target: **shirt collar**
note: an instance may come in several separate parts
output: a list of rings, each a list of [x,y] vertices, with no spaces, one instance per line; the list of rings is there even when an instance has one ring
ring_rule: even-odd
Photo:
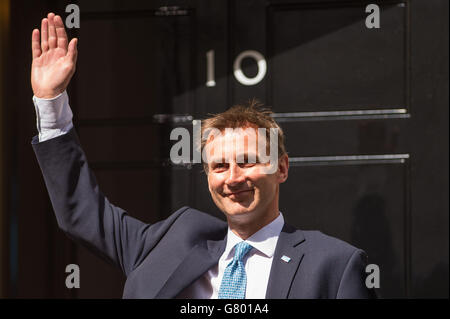
[[[276,246],[278,238],[284,224],[284,217],[280,211],[278,217],[270,223],[259,230],[245,241],[269,258],[273,256]],[[225,259],[229,257],[229,255],[233,249],[236,244],[244,240],[231,231],[230,227],[228,227],[227,242],[225,250],[223,255]]]

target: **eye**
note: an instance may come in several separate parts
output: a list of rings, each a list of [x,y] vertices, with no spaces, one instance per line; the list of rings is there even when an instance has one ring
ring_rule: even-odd
[[[256,163],[243,163],[239,164],[239,166],[244,168],[248,168],[252,167],[256,165]]]
[[[226,163],[214,163],[210,166],[212,166],[212,170],[217,171],[222,171],[226,169],[228,164]]]
[[[240,167],[245,168],[250,168],[254,166],[259,164],[260,161],[258,156],[251,157],[246,154],[244,158],[244,163],[239,164]]]

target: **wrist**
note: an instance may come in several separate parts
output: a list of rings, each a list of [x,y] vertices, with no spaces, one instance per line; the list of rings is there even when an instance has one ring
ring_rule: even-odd
[[[64,92],[58,94],[55,96],[50,96],[50,95],[42,97],[34,95],[33,98],[33,100],[44,102],[47,101],[54,101],[60,98],[66,91],[62,91]]]
[[[64,91],[65,90],[57,90],[53,91],[38,91],[34,92],[34,96],[37,98],[42,99],[53,99],[61,95]]]

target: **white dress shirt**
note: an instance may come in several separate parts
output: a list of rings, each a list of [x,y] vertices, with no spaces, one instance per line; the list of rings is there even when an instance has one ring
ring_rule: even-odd
[[[279,236],[284,224],[284,219],[281,211],[276,219],[258,231],[246,240],[253,248],[247,253],[243,260],[247,276],[246,299],[264,299],[266,294],[274,253]],[[66,90],[63,93],[51,99],[43,99],[33,96],[33,101],[35,106],[37,121],[37,127],[39,134],[39,141],[42,142],[67,133],[73,126],[72,119],[73,115],[69,105],[69,100]],[[201,277],[179,294],[178,298],[207,299],[217,299],[222,279],[225,269],[234,257],[234,246],[243,240],[235,234],[228,228],[226,248],[217,265],[212,268]]]
[[[278,238],[284,224],[284,218],[280,211],[279,216],[273,221],[261,229],[246,240],[247,243],[254,247],[246,255],[243,260],[247,276],[246,299],[264,299],[266,294],[273,258]],[[213,267],[191,285],[179,294],[177,298],[208,299],[217,299],[221,283],[225,269],[232,260],[234,256],[234,246],[243,240],[235,234],[228,227],[227,241],[225,250],[219,260],[218,264]]]

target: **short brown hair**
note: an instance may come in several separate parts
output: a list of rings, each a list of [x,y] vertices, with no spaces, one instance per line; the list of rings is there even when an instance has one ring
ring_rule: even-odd
[[[221,113],[216,114],[212,114],[209,118],[202,120],[201,135],[202,137],[206,130],[213,128],[217,129],[222,132],[227,128],[245,128],[250,126],[254,126],[267,129],[274,128],[278,129],[278,156],[280,157],[286,154],[285,141],[285,137],[282,129],[272,116],[273,112],[256,99],[253,99],[243,104],[238,104]],[[208,140],[201,138],[201,150],[202,152]],[[203,165],[206,173],[208,164],[204,162]],[[269,136],[267,133],[266,137],[269,141]]]

